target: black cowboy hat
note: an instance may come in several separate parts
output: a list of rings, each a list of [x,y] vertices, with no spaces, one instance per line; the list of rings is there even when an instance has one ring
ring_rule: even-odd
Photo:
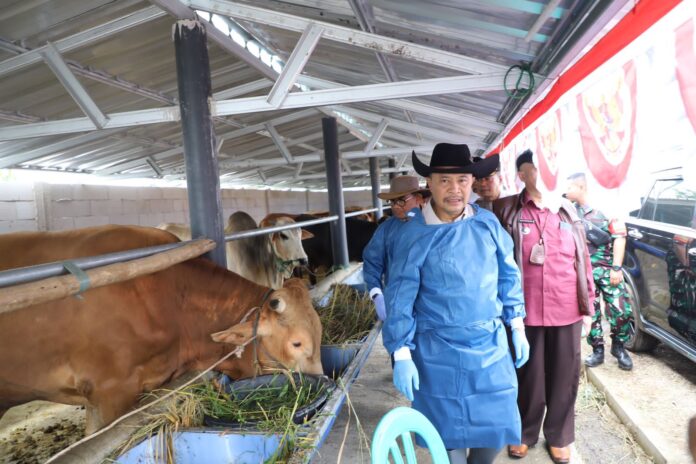
[[[434,147],[429,166],[420,161],[413,150],[412,155],[412,163],[415,170],[418,174],[424,177],[429,177],[433,173],[450,173],[454,174],[467,173],[473,174],[477,178],[481,178],[486,177],[495,172],[499,164],[499,157],[495,155],[477,162],[473,162],[468,146],[464,144],[439,143]]]

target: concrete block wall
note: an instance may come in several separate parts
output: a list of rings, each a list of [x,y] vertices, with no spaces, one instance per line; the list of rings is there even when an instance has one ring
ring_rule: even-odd
[[[9,183],[3,181],[0,185],[0,233],[28,230],[56,231],[108,224],[156,226],[163,222],[189,223],[187,191],[182,188],[126,187],[89,185]],[[221,193],[224,220],[235,211],[243,210],[251,215],[257,223],[269,212],[300,213],[313,210],[322,211],[328,210],[328,197],[324,192],[224,189]],[[345,195],[345,205],[370,207],[371,199],[369,191],[347,191]]]
[[[38,230],[36,203],[32,184],[27,183],[3,182],[0,185],[0,233],[16,232],[23,231],[34,231]]]

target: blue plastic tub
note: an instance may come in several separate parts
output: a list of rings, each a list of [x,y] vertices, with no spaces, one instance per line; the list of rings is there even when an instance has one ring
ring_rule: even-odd
[[[259,464],[270,458],[278,448],[280,443],[280,435],[265,435],[256,433],[232,434],[228,432],[198,431],[187,431],[174,434],[174,443],[175,463],[181,464],[222,463],[249,464]],[[157,436],[140,443],[119,457],[116,462],[120,464],[167,464],[160,446]]]
[[[362,345],[361,342],[341,345],[322,345],[320,353],[323,370],[325,375],[330,378],[336,379],[342,376],[348,366],[356,356]]]

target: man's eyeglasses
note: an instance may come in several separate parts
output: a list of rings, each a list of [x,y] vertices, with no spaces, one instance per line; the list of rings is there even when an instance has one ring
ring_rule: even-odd
[[[406,203],[408,201],[412,198],[412,194],[409,194],[405,196],[394,200],[391,200],[389,203],[390,206],[394,206],[403,207]]]

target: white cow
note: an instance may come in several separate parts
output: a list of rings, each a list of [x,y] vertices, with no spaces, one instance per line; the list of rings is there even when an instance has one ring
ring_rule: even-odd
[[[314,236],[308,231],[296,228],[270,234],[226,242],[227,265],[228,269],[258,284],[277,289],[282,288],[284,280],[290,278],[295,267],[307,264],[307,256],[300,241]],[[253,218],[246,213],[241,211],[230,215],[225,231],[226,235],[247,230],[291,224],[295,222],[289,215],[273,213],[266,216],[260,223],[258,228]],[[157,227],[168,231],[182,240],[187,240],[191,238],[190,228],[183,224],[163,223]]]

